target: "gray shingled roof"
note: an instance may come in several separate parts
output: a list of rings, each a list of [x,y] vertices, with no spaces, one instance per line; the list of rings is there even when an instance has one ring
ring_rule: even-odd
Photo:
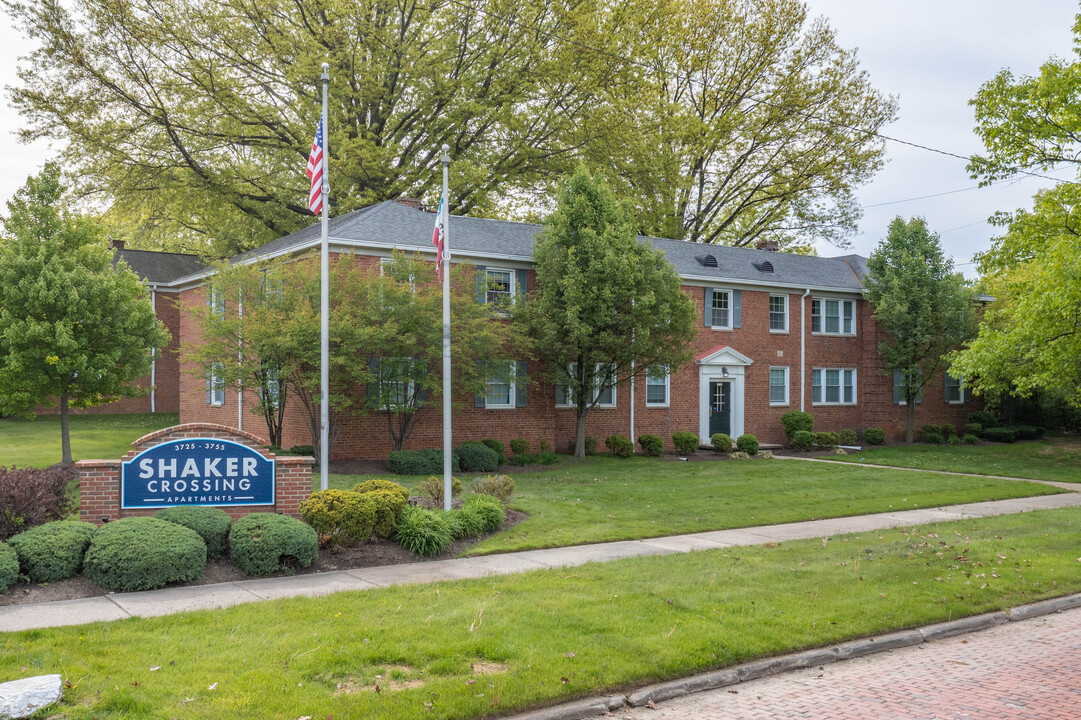
[[[663,252],[681,276],[706,283],[745,282],[858,291],[863,287],[859,279],[866,271],[866,260],[856,254],[835,258],[824,258],[655,238],[639,237]],[[436,213],[422,211],[395,201],[386,201],[330,220],[330,242],[394,248],[425,253],[434,252],[431,241]],[[501,257],[513,262],[528,261],[532,256],[533,243],[543,225],[471,217],[455,216],[450,219],[449,243],[453,253],[464,258],[485,259]],[[320,238],[320,224],[315,224],[239,256],[235,260],[280,253],[317,245]],[[697,259],[708,254],[715,257],[718,267],[706,267]],[[773,266],[772,273],[760,269],[767,261]]]
[[[179,278],[199,272],[207,267],[207,263],[199,257],[194,255],[130,249],[116,250],[113,262],[123,259],[130,269],[146,282],[154,284],[170,282]]]

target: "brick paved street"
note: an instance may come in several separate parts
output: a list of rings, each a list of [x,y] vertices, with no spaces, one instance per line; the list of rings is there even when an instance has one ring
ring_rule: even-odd
[[[1000,626],[994,629],[749,682],[661,703],[654,709],[618,710],[615,717],[631,720],[780,720],[802,718],[817,720],[979,720],[983,719],[1068,720],[1081,719],[1081,608]]]

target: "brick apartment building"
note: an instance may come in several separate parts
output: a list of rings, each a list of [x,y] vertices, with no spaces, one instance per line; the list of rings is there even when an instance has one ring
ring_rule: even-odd
[[[608,391],[588,417],[587,434],[601,440],[614,432],[634,439],[645,433],[660,435],[670,449],[674,431],[695,431],[705,444],[714,432],[753,433],[764,443],[782,443],[781,415],[793,409],[812,413],[816,430],[883,428],[892,440],[903,436],[906,409],[898,400],[894,376],[885,372],[876,349],[881,336],[864,295],[865,259],[857,255],[823,258],[642,237],[666,254],[696,304],[699,332],[692,349],[695,359],[664,376],[641,378]],[[156,297],[160,315],[174,336],[174,347],[156,364],[157,410],[172,409],[178,396],[181,422],[214,422],[266,436],[261,417],[251,412],[257,400],[250,389],[210,388],[204,372],[175,359],[176,344],[198,340],[196,322],[182,307],[206,303],[205,287],[211,272],[194,257],[121,250],[122,257],[145,278]],[[561,387],[533,380],[521,383],[521,374],[531,375],[526,358],[510,358],[517,362],[518,382],[491,383],[485,395],[456,398],[465,408],[454,411],[454,443],[493,437],[506,443],[515,438],[529,439],[535,452],[543,441],[564,452],[574,438],[575,416]],[[454,216],[448,234],[454,262],[472,263],[492,287],[514,294],[535,286],[531,250],[540,225]],[[377,264],[394,250],[435,256],[430,240],[435,215],[408,201],[386,201],[330,220],[330,253],[355,252],[362,263]],[[337,458],[385,458],[391,447],[384,416],[374,410],[345,417],[332,455]],[[917,425],[927,422],[963,424],[976,405],[958,381],[941,375],[930,380],[917,410]],[[319,247],[320,227],[316,224],[234,259],[267,258],[300,254]],[[436,409],[423,409],[406,448],[442,447],[442,417]],[[288,407],[282,445],[311,443],[305,415],[300,408]]]

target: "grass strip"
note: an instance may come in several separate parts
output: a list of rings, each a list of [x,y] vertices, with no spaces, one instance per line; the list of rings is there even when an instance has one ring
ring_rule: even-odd
[[[174,413],[148,414],[74,415],[68,417],[73,459],[110,459],[119,458],[131,449],[130,443],[146,434],[178,423],[178,415]],[[0,419],[0,466],[35,467],[46,467],[61,460],[61,440],[60,419],[58,415],[40,415],[30,421],[10,418]]]
[[[384,719],[484,717],[701,672],[762,657],[989,611],[1081,590],[1081,509],[1069,508],[746,548],[729,548],[673,556],[641,558],[509,576],[336,594],[170,616],[0,635],[0,677],[59,672],[73,685],[49,717],[84,718],[358,717]]]
[[[1059,493],[1059,489],[1043,485],[983,477],[974,478],[928,473],[781,460],[694,462],[667,462],[650,458],[619,459],[598,457],[581,462],[566,457],[557,467],[539,472],[511,473],[516,485],[510,506],[530,513],[527,520],[474,546],[470,555],[671,535],[983,501]],[[332,485],[346,489],[367,476],[334,476]],[[420,479],[394,478],[409,483]]]
[[[923,445],[880,447],[865,447],[861,452],[834,458],[841,461],[985,475],[995,475],[1061,482],[1081,483],[1081,443],[1072,438],[1054,438],[1037,441],[1029,441],[1012,444],[987,443],[976,446]]]

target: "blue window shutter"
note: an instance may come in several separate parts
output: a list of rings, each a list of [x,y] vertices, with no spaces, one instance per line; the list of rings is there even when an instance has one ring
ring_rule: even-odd
[[[370,407],[378,407],[379,403],[379,379],[378,381],[380,360],[379,358],[370,358],[368,364],[368,368],[373,377],[370,380],[366,389],[368,403]]]
[[[521,408],[526,406],[527,368],[527,363],[523,361],[516,363],[515,380],[515,406]]]
[[[426,402],[427,398],[427,390],[423,387],[416,390],[416,401],[418,404]]]
[[[733,304],[733,328],[741,328],[741,290],[732,290]]]
[[[478,303],[485,304],[487,299],[487,285],[486,266],[475,266],[476,299]]]
[[[212,375],[212,371],[208,368],[207,373],[206,381],[207,387],[207,393],[206,400],[207,404],[212,404],[213,399],[212,395],[213,391]]]
[[[475,407],[480,408],[486,408],[486,397],[483,392],[475,394]],[[478,374],[483,378],[485,377],[485,368],[482,362],[478,361],[476,364]],[[481,271],[481,268],[477,269]]]
[[[519,269],[516,272],[516,283],[517,287],[516,289],[518,298],[524,301],[527,290],[527,270]]]
[[[893,370],[893,404],[899,404],[904,400],[902,392],[902,375],[900,370]]]
[[[713,289],[706,287],[704,294],[704,327],[712,327],[712,315],[713,293]]]

